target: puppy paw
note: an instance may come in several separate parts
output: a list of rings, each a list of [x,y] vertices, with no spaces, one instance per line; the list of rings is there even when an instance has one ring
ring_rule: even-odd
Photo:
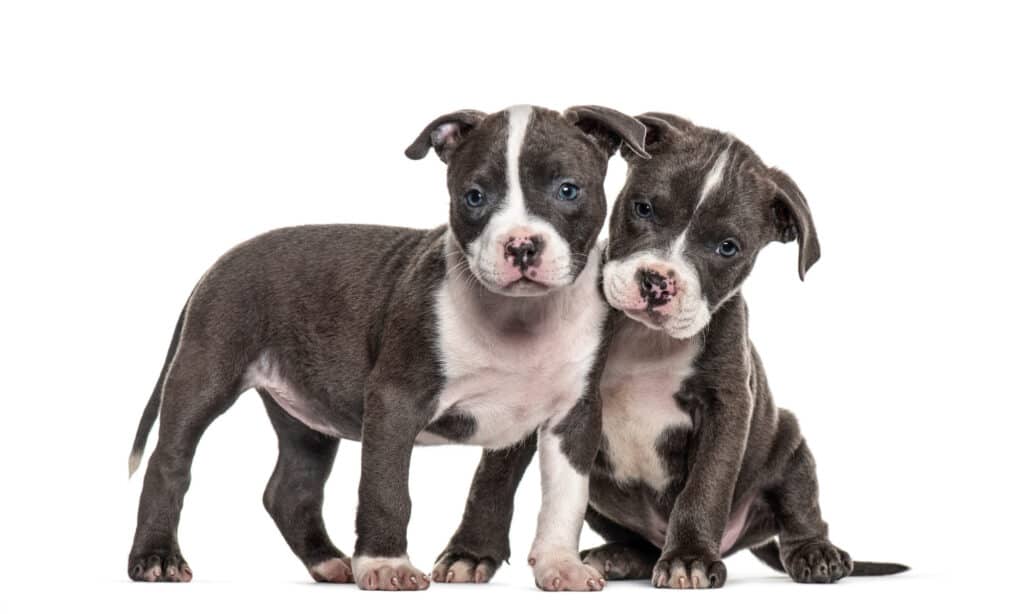
[[[309,566],[308,570],[313,579],[318,582],[329,583],[352,583],[354,580],[351,561],[348,557],[335,557],[323,561],[314,565]]]
[[[500,565],[498,561],[490,557],[479,557],[466,553],[458,553],[446,550],[438,559],[432,571],[432,578],[435,582],[448,583],[486,583],[491,579]]]
[[[547,591],[599,591],[604,588],[606,581],[598,570],[582,562],[574,552],[563,555],[553,555],[531,556],[529,560],[530,564],[534,569],[535,581],[538,588]]]
[[[639,579],[651,577],[655,557],[649,553],[627,544],[615,543],[608,543],[599,547],[581,552],[580,556],[584,563],[598,570],[606,580]]]
[[[142,582],[190,582],[193,576],[192,571],[179,552],[175,550],[170,552],[148,552],[133,554],[129,559],[128,573],[131,580]]]
[[[791,578],[800,583],[833,583],[851,574],[854,566],[853,562],[849,555],[826,540],[813,540],[793,548],[786,554],[784,566]]]
[[[714,588],[719,588],[724,585],[726,578],[726,567],[717,555],[693,555],[681,553],[665,553],[655,565],[652,576],[652,584],[657,588],[695,589]]]
[[[422,590],[428,588],[430,583],[429,577],[413,566],[405,556],[392,558],[355,556],[352,561],[355,583],[363,590],[401,591],[412,590]]]

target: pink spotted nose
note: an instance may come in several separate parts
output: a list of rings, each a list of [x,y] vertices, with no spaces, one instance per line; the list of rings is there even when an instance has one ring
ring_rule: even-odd
[[[637,280],[641,296],[649,308],[656,309],[670,302],[681,289],[681,284],[677,284],[676,277],[672,270],[651,267],[642,269],[637,272]]]
[[[542,238],[537,235],[515,235],[507,239],[504,250],[504,256],[507,263],[518,269],[525,274],[527,270],[538,266],[540,262],[540,257],[544,244]]]

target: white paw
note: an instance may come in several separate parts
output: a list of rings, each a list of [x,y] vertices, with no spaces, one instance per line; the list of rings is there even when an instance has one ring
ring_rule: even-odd
[[[583,563],[575,552],[558,555],[545,555],[531,556],[530,562],[534,570],[535,581],[538,587],[546,591],[601,591],[605,585],[605,581],[601,573],[596,569]]]
[[[347,556],[343,558],[331,558],[309,567],[310,574],[317,582],[338,583],[352,583],[353,577],[351,562]]]
[[[370,590],[402,591],[407,590],[422,590],[428,588],[430,583],[429,577],[416,568],[412,566],[407,556],[389,558],[356,556],[352,559],[355,582],[361,589]]]

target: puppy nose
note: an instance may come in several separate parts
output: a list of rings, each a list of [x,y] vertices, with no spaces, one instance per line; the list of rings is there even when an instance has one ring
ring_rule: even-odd
[[[522,237],[512,237],[506,242],[505,249],[505,256],[517,267],[524,270],[529,267],[536,265],[543,247],[543,240],[538,236],[537,235]]]
[[[675,280],[672,276],[667,277],[660,272],[650,269],[642,269],[639,273],[640,294],[646,300],[649,305],[656,307],[669,302],[677,294],[677,288]]]

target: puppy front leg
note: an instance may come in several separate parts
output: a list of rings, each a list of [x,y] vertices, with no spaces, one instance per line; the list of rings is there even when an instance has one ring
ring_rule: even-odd
[[[363,423],[361,469],[356,525],[357,538],[352,562],[355,580],[360,588],[370,590],[421,590],[429,587],[429,577],[410,564],[407,554],[407,528],[411,511],[411,502],[408,486],[410,460],[416,436],[429,419],[418,414],[414,396],[406,393],[394,385],[368,386]]]
[[[471,488],[461,523],[442,554],[437,559],[432,573],[434,581],[452,583],[487,583],[500,566],[510,555],[509,534],[516,490],[536,451],[537,443],[536,433],[525,440],[505,449],[483,451]]]
[[[676,499],[669,520],[666,538],[661,557],[653,570],[652,583],[659,588],[719,588],[725,583],[726,569],[720,555],[720,546],[730,512],[736,483],[745,450],[751,409],[751,396],[740,392],[732,398],[717,396],[706,403],[701,426],[696,436],[695,460],[685,486]]]
[[[559,421],[553,420],[539,430],[538,437],[542,484],[542,503],[535,540],[529,557],[537,586],[544,590],[594,591],[603,589],[605,581],[598,571],[582,562],[579,556],[579,539],[589,495],[589,472],[599,444],[600,430],[600,401],[593,398],[582,400]]]

